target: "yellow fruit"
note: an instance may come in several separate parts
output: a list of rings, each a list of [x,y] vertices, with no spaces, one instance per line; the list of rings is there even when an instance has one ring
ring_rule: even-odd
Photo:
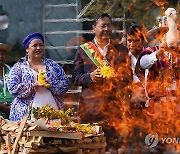
[[[37,76],[37,81],[38,79],[39,84],[43,85],[47,87],[51,86],[50,85],[46,80],[45,78],[46,72],[47,71],[43,70],[39,72]]]
[[[93,132],[92,128],[90,124],[77,124],[76,126],[76,130],[85,134],[93,134]]]

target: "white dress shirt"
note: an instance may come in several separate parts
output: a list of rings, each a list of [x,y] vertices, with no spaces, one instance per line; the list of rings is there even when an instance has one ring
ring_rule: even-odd
[[[137,58],[129,51],[129,55],[131,59],[131,65],[133,76],[133,82],[134,82],[137,83],[135,82],[140,82],[140,81],[138,77],[135,72],[135,67],[137,62]]]
[[[103,49],[99,46],[95,38],[94,37],[94,41],[98,49],[103,56],[104,57],[105,57],[108,49],[108,45],[110,44],[110,39],[107,45],[106,46],[105,45]]]
[[[150,99],[148,94],[147,91],[146,87],[147,83],[147,78],[149,71],[148,69],[145,69],[145,74],[144,75],[145,79],[144,82],[139,79],[135,72],[136,62],[137,64],[137,59],[129,50],[129,55],[131,59],[131,65],[133,76],[133,81],[134,83],[141,82],[143,87],[144,87],[146,98],[147,99],[146,102],[145,107],[148,107],[149,105],[149,101]]]

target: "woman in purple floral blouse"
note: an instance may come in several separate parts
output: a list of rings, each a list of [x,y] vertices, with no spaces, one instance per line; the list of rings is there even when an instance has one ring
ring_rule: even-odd
[[[36,32],[26,36],[23,42],[23,46],[26,51],[26,56],[20,59],[12,68],[9,74],[7,81],[8,88],[13,97],[10,113],[10,120],[14,121],[18,121],[22,119],[24,115],[27,115],[30,111],[31,106],[34,107],[39,107],[43,106],[47,104],[51,105],[54,109],[63,109],[63,103],[60,96],[68,90],[68,79],[62,67],[54,61],[50,59],[44,58],[44,38],[41,33]],[[41,84],[37,81],[38,72],[43,70],[47,71],[46,72],[46,81],[50,84],[48,87]]]

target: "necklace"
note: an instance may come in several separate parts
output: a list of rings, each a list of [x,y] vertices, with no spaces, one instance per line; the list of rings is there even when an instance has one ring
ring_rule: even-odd
[[[109,63],[106,57],[107,56],[103,56],[103,65],[107,66]]]
[[[45,68],[42,58],[41,61],[38,63],[34,64],[28,61],[29,64],[31,68],[37,72],[41,71],[39,70],[44,70]]]

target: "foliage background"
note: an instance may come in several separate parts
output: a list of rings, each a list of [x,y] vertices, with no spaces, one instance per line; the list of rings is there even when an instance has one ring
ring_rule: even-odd
[[[5,0],[0,0],[0,5],[2,5],[4,10],[8,13],[9,19],[9,25],[8,29],[0,30],[0,42],[5,43],[11,44],[13,47],[12,51],[8,55],[8,61],[11,66],[21,57],[24,56],[25,52],[23,48],[21,43],[24,37],[29,33],[36,31],[43,32],[43,1],[50,3],[56,4],[67,3],[72,3],[79,2],[79,6],[78,11],[79,11],[92,1],[92,0],[13,0],[12,2]],[[125,15],[125,24],[126,28],[134,22],[144,26],[145,28],[150,29],[157,25],[157,20],[155,19],[159,16],[163,16],[164,11],[169,7],[174,7],[180,13],[180,0],[93,0],[94,2],[91,5],[83,16],[83,17],[87,17],[92,18],[98,13],[107,12],[113,17],[118,18],[123,18]],[[77,24],[71,24],[71,26],[66,23],[55,24],[51,25],[52,27],[49,26],[50,31],[61,30],[83,30],[91,30],[91,22],[85,22],[80,26],[78,28]],[[65,10],[61,9],[56,11],[54,15],[62,18],[69,18],[69,16],[74,16],[75,19],[77,10],[73,9],[69,10]],[[56,39],[54,34],[50,40],[54,40],[55,44],[64,42],[64,47],[68,41],[65,38],[65,34],[62,39]],[[117,22],[115,26],[121,30],[122,30],[123,26],[123,22]],[[88,33],[87,34],[83,34],[85,38],[92,39],[93,35]],[[62,50],[61,55],[67,55],[66,51]],[[115,34],[115,37],[122,37],[122,35]],[[48,11],[50,16],[55,12]],[[55,57],[57,55],[54,51],[50,53],[55,53]],[[74,55],[74,51],[72,55]]]
[[[133,18],[134,20],[137,24],[145,26],[148,29],[150,29],[157,24],[157,17],[159,16],[163,16],[165,11],[168,7],[172,7],[176,9],[178,13],[179,11],[180,13],[180,0],[94,0],[94,3],[90,6],[88,10],[84,15],[84,16],[88,17],[92,17],[97,13],[107,12],[108,13],[113,17],[123,17],[124,13],[125,14],[125,18],[127,22],[128,23],[126,24],[131,23],[127,21],[132,21]],[[84,0],[82,1],[84,6],[88,4],[91,0]]]

